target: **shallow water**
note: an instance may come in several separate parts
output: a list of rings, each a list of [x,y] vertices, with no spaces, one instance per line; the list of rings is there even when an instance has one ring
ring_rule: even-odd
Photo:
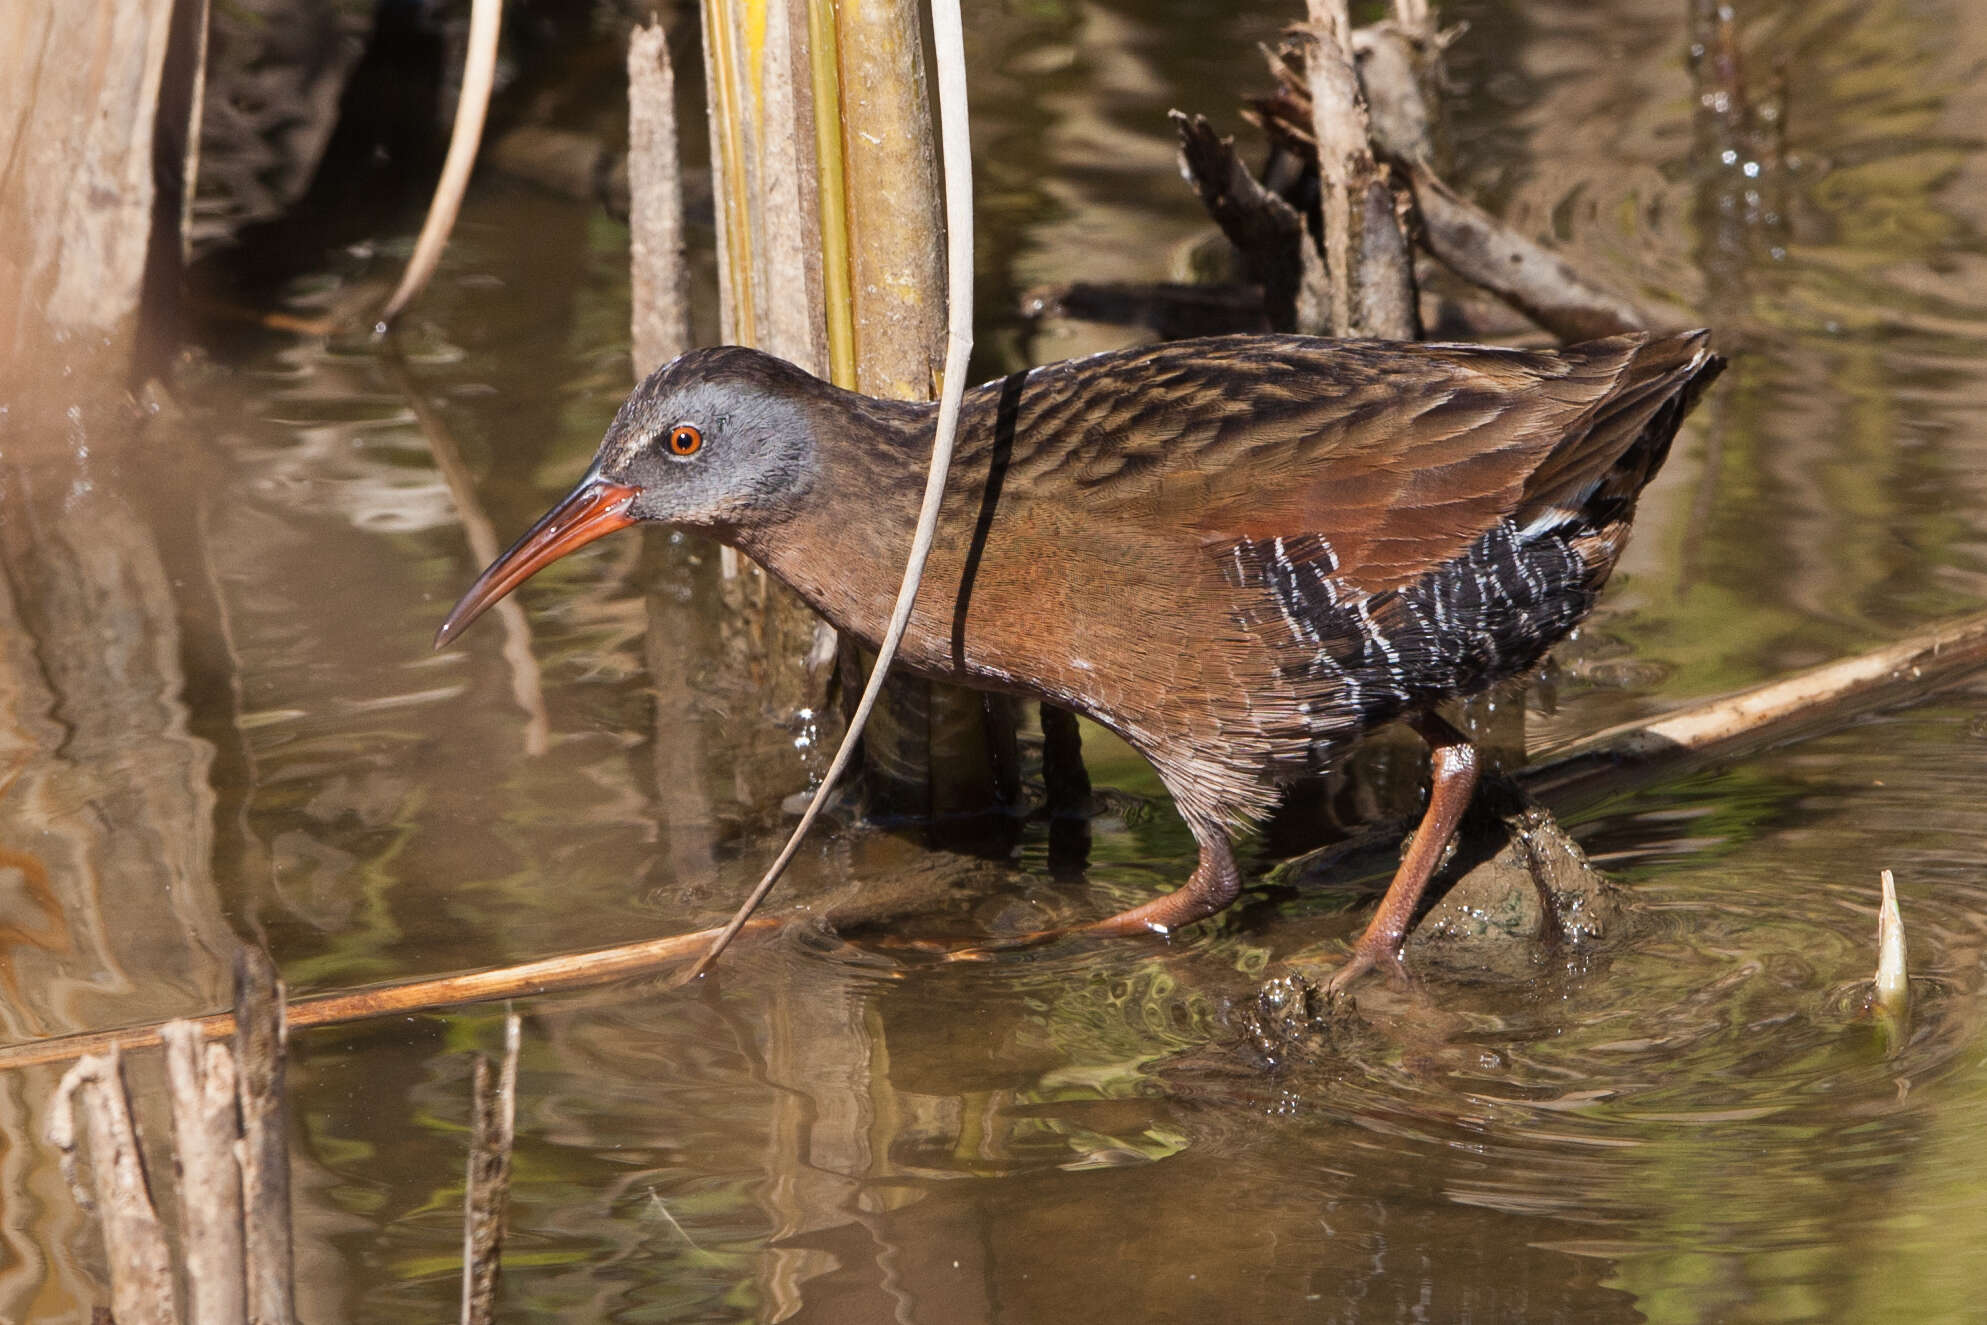
[[[1362,919],[1360,897],[1267,892],[1176,941],[1059,947],[976,965],[932,965],[889,943],[890,916],[949,935],[1110,910],[1184,878],[1193,846],[1137,759],[1090,736],[1091,776],[1112,795],[1073,874],[1033,820],[992,860],[928,850],[914,835],[841,828],[804,850],[783,896],[870,919],[736,949],[708,989],[684,996],[650,984],[528,1001],[502,1314],[584,1320],[1959,1320],[1975,1318],[1987,1256],[1986,890],[1987,736],[1979,684],[1777,748],[1619,788],[1572,827],[1628,891],[1629,922],[1598,951],[1544,962],[1534,983],[1362,984],[1363,1025],[1267,1071],[1237,1019],[1265,976],[1329,961]],[[394,364],[365,337],[213,331],[141,438],[9,439],[0,845],[0,1019],[12,1041],[222,1007],[233,944],[264,941],[297,995],[689,930],[723,915],[778,843],[781,800],[818,772],[823,732],[736,667],[715,549],[665,534],[622,535],[548,570],[519,595],[525,613],[431,653],[433,627],[480,564],[465,535],[466,501],[506,540],[570,484],[627,387],[625,231],[587,208],[485,177]],[[1734,137],[1693,85],[1681,2],[1444,6],[1471,27],[1453,50],[1446,133],[1458,184],[1524,227],[1554,236],[1590,277],[1717,332],[1734,365],[1683,433],[1600,609],[1533,692],[1527,742],[1546,751],[1592,730],[1884,642],[1987,602],[1987,272],[1985,22],[1966,4],[1742,6],[1750,94],[1785,125]],[[1019,290],[1047,280],[1165,279],[1207,227],[1173,168],[1166,108],[1203,109],[1232,130],[1279,14],[1209,19],[1198,5],[1020,5],[972,16],[981,209],[981,376],[1124,340],[1111,328],[1027,325],[1008,313]],[[453,1312],[470,1051],[495,1047],[500,1012],[475,1009],[298,1034],[291,1076],[300,1270],[308,1320],[434,1320]],[[0,1318],[79,1319],[105,1300],[98,1248],[41,1139],[52,1069],[0,1080]],[[1901,1037],[1861,1015],[1881,867],[1898,873],[1917,1007]],[[303,313],[403,256],[413,219],[368,251],[330,250],[287,299]],[[142,1053],[131,1068],[155,1138],[159,1067]]]

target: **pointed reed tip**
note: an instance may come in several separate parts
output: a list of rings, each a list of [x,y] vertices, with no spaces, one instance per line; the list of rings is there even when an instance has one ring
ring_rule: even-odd
[[[1901,1017],[1908,1011],[1910,995],[1905,936],[1898,904],[1894,876],[1891,870],[1885,869],[1880,872],[1881,897],[1878,919],[1878,962],[1872,985],[1874,1000],[1883,1011],[1894,1017]]]

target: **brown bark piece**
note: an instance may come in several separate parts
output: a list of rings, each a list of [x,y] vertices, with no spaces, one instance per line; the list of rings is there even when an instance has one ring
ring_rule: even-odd
[[[1180,138],[1182,169],[1199,194],[1209,214],[1240,253],[1246,275],[1262,287],[1266,317],[1272,330],[1289,332],[1298,329],[1297,294],[1303,282],[1302,248],[1308,243],[1300,216],[1288,203],[1264,187],[1242,162],[1231,140],[1219,136],[1204,117],[1176,111],[1169,113]]]
[[[1408,167],[1428,251],[1462,277],[1496,295],[1568,344],[1648,327],[1648,319],[1635,306],[1590,284],[1556,254],[1506,228],[1501,222],[1455,193],[1423,164]]]

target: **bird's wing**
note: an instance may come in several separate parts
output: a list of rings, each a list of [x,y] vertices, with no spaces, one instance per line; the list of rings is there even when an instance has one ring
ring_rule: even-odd
[[[1233,543],[1308,536],[1328,539],[1340,580],[1370,592],[1406,583],[1425,568],[1459,556],[1500,521],[1580,488],[1612,464],[1631,441],[1609,432],[1597,446],[1580,445],[1644,342],[1626,336],[1562,353],[1249,336],[1185,342],[1034,371],[1013,416],[1015,478],[1037,493],[1077,488],[1087,509],[1135,523],[1169,522],[1197,534],[1218,553]]]

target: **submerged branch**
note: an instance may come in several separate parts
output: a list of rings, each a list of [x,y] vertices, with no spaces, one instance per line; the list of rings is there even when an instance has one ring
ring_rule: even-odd
[[[1987,663],[1987,612],[1936,626],[1878,650],[1829,663],[1728,696],[1682,709],[1649,721],[1623,724],[1596,733],[1549,761],[1518,771],[1515,776],[1528,793],[1550,800],[1629,770],[1686,756],[1700,757],[1760,747],[1827,724],[1833,726],[1868,710],[1912,701],[1954,683]]]

